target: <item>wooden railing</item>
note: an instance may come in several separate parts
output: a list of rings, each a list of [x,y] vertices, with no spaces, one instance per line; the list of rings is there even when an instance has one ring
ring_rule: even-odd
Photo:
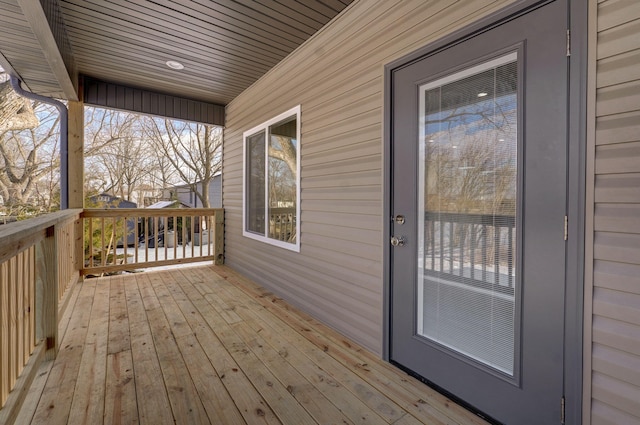
[[[83,275],[122,271],[166,265],[212,260],[218,265],[224,262],[224,213],[222,209],[110,209],[106,210],[67,210],[32,219],[0,226],[0,424],[14,423],[36,373],[43,361],[55,359],[59,347],[58,332],[59,319],[67,305],[73,285],[81,280]]]
[[[296,208],[269,208],[269,232],[268,237],[274,239],[287,242],[295,242],[296,230]]]
[[[442,277],[461,283],[502,292],[510,295],[514,294],[516,247],[515,232],[516,220],[514,216],[455,213],[425,212],[424,239],[426,243],[422,260],[426,274]]]
[[[0,226],[0,423],[13,423],[39,366],[45,360],[55,358],[58,348],[58,320],[68,298],[69,290],[79,279],[79,268],[75,259],[76,248],[75,229],[79,224],[80,210],[66,210],[30,220]]]
[[[224,260],[224,211],[220,209],[115,209],[87,209],[82,213],[83,227],[83,245],[84,263],[81,272],[86,275],[94,275],[122,271],[131,271],[151,267],[212,260],[217,264],[222,264]]]

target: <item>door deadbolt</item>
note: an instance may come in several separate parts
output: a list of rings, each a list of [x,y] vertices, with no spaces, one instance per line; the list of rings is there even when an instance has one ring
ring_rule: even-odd
[[[403,225],[405,222],[405,217],[402,215],[396,215],[394,219],[395,223],[401,225]]]
[[[406,241],[405,237],[403,236],[397,237],[393,236],[392,238],[391,236],[391,245],[395,247],[400,246],[404,246]]]

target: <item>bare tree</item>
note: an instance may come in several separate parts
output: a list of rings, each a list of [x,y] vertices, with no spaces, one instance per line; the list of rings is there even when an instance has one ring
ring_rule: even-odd
[[[270,138],[275,139],[274,142],[270,143],[268,153],[270,158],[278,159],[286,163],[292,175],[295,177],[297,172],[297,150],[295,138],[279,135],[272,134]]]
[[[143,138],[143,130],[141,125],[142,117],[136,114],[107,109],[88,107],[85,112],[85,192],[109,192],[129,201],[142,185],[147,185],[156,180],[155,174],[162,173],[153,160],[154,156],[151,151],[151,147]]]
[[[45,200],[45,209],[53,208],[53,199],[58,186],[59,152],[58,142],[59,138],[59,115],[57,111],[48,105],[36,104],[32,108],[38,111],[40,125],[35,127],[21,130],[16,129],[4,131],[0,136],[0,192],[4,200],[5,207],[9,208],[11,213],[18,215],[29,207],[44,207],[31,199],[41,183],[39,197]],[[48,194],[41,193],[46,186],[53,191]]]
[[[108,171],[111,187],[106,190],[118,195],[122,198],[131,201],[131,196],[137,188],[151,172],[150,168],[149,151],[142,141],[132,136],[119,138],[115,143],[108,144],[97,156],[102,160],[104,168]]]
[[[209,192],[209,186],[215,175],[221,171],[222,128],[208,125],[165,119],[148,118],[144,120],[146,134],[160,157],[168,162],[179,178],[187,183],[200,200],[204,207],[210,207]]]
[[[153,171],[149,176],[149,184],[155,188],[166,188],[177,183],[177,171],[173,168],[169,158],[160,154],[151,148],[152,154],[151,156],[156,165],[152,166]]]
[[[136,126],[139,118],[136,114],[107,109],[88,107],[85,110],[85,145],[84,152],[85,158],[90,158],[99,153],[102,149],[111,144],[124,138],[131,137],[136,134]]]
[[[6,131],[19,131],[37,127],[39,123],[38,119],[35,114],[32,103],[27,99],[20,96],[12,89],[7,74],[0,72],[0,140]]]

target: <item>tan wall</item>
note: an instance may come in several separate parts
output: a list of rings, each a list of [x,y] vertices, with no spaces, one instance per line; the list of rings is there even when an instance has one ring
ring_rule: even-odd
[[[597,44],[592,52],[592,69],[595,69],[595,107],[592,112],[596,119],[590,154],[596,156],[587,179],[596,182],[588,206],[587,263],[585,336],[587,344],[585,352],[586,376],[585,418],[593,424],[640,424],[640,0],[591,0],[592,31],[597,31]],[[593,269],[589,266],[593,247]]]
[[[383,1],[361,0],[356,2],[325,28],[227,106],[224,151],[224,190],[223,204],[226,210],[226,260],[229,265],[246,274],[321,320],[377,353],[382,353],[383,323],[383,180],[382,159],[384,65],[482,17],[511,2],[507,0],[441,1]],[[291,252],[242,237],[242,132],[301,103],[301,253]]]

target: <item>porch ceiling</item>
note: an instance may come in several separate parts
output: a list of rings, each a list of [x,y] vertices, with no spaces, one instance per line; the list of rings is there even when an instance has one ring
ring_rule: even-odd
[[[206,102],[225,105],[343,10],[352,0],[61,0],[0,0],[0,66],[21,78],[29,90],[49,96],[71,99],[78,98],[78,76],[86,75],[101,80]],[[171,59],[185,65],[183,70],[170,69],[165,63]]]

